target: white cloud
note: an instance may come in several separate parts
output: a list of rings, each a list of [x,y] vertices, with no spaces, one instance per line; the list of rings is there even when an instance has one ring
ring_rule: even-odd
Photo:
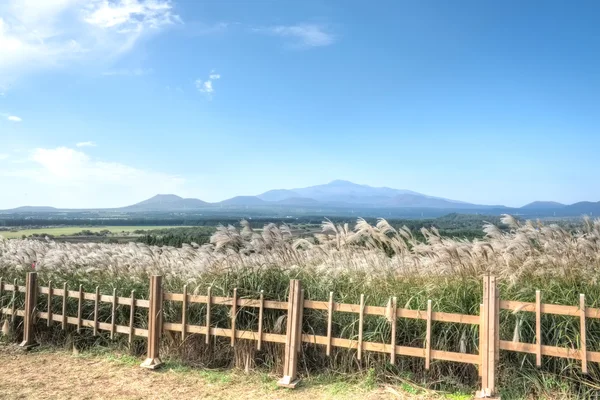
[[[39,148],[32,150],[25,163],[18,164],[18,169],[8,170],[4,169],[0,170],[0,179],[7,190],[3,192],[0,209],[26,204],[47,205],[62,207],[117,207],[137,202],[158,193],[181,193],[184,187],[185,180],[179,176],[158,172],[144,170],[121,163],[95,159],[83,152],[72,148],[59,147],[51,149]],[[33,195],[37,193],[44,193],[36,202],[24,194]]]
[[[295,47],[306,48],[327,46],[333,44],[335,41],[335,37],[332,33],[328,32],[327,28],[321,25],[311,24],[299,24],[295,25],[283,25],[253,29],[255,32],[273,35],[291,39],[292,41],[291,45]]]
[[[80,142],[76,144],[76,147],[80,147],[78,148],[85,147],[95,147],[97,146],[95,142],[91,141],[87,141],[85,142]]]
[[[22,122],[22,118],[21,118],[17,116],[12,115],[8,115],[7,118],[7,120],[14,122]]]
[[[105,1],[97,1],[88,8],[88,14],[84,17],[84,21],[92,25],[98,26],[102,28],[118,28],[120,33],[124,33],[134,31],[139,31],[145,28],[158,28],[165,25],[169,25],[181,21],[180,17],[172,12],[172,6],[169,0],[122,0],[118,3]]]
[[[5,160],[9,158],[10,156],[11,155],[7,154],[0,153],[0,161],[3,160]]]
[[[144,36],[158,31],[163,27],[181,22],[181,18],[174,12],[171,0],[9,0],[0,4],[0,77],[0,88],[30,72],[50,68],[60,68],[68,65],[111,59],[131,49]]]
[[[198,91],[208,94],[210,96],[214,91],[213,85],[213,81],[217,80],[221,78],[220,74],[215,73],[214,69],[209,75],[209,78],[206,80],[197,79],[195,82],[195,85]]]
[[[206,93],[213,93],[214,91],[211,80],[203,81],[199,79],[195,81],[195,85],[197,89],[201,92]]]

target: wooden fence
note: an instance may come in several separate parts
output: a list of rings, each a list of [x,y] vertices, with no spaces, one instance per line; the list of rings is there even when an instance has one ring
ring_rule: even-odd
[[[535,303],[500,300],[495,277],[484,277],[483,301],[479,315],[458,314],[433,311],[430,299],[425,310],[399,309],[393,296],[386,307],[365,304],[364,295],[360,296],[360,304],[335,303],[331,292],[328,301],[306,300],[299,280],[291,280],[287,302],[265,300],[262,291],[258,299],[240,299],[235,288],[232,297],[212,296],[210,287],[205,295],[189,295],[185,286],[182,293],[170,293],[162,291],[162,276],[153,276],[150,283],[149,300],[136,299],[133,291],[130,297],[117,297],[114,289],[112,295],[102,295],[97,288],[95,293],[84,293],[81,286],[76,290],[69,290],[66,282],[61,289],[53,287],[51,281],[47,287],[38,287],[35,272],[29,272],[25,286],[4,282],[0,277],[0,300],[3,292],[12,292],[12,300],[7,308],[0,304],[0,314],[9,315],[13,322],[18,315],[24,318],[23,348],[29,348],[36,345],[33,338],[34,318],[46,320],[48,325],[59,322],[64,330],[69,325],[76,325],[78,333],[82,327],[91,327],[95,336],[100,331],[108,331],[112,339],[116,333],[127,334],[131,343],[133,337],[147,338],[147,358],[140,366],[153,369],[160,366],[159,343],[162,332],[178,332],[184,340],[188,334],[203,334],[208,344],[211,336],[229,337],[233,347],[238,339],[254,340],[259,351],[263,342],[281,343],[285,345],[284,375],[278,385],[294,388],[298,382],[297,371],[298,353],[303,342],[325,346],[328,356],[333,347],[355,349],[359,361],[365,351],[387,353],[392,364],[398,355],[424,358],[425,368],[429,369],[431,360],[442,360],[477,365],[481,379],[481,390],[477,393],[477,397],[492,397],[495,392],[495,376],[500,350],[536,354],[536,365],[541,366],[542,355],[580,360],[582,364],[582,372],[587,373],[587,362],[600,362],[600,352],[586,351],[586,318],[600,318],[600,308],[586,308],[585,296],[581,293],[579,306],[543,304],[541,293],[537,291]],[[432,321],[475,325],[479,327],[479,354],[470,354],[432,349]],[[541,314],[553,314],[580,317],[580,348],[566,348],[542,345],[541,340]],[[531,312],[536,315],[536,342],[532,344],[500,340],[499,329],[500,310]],[[424,348],[401,346],[395,343],[398,317],[426,321]],[[386,317],[391,328],[391,341],[387,343],[363,341],[364,316]],[[333,312],[354,313],[358,318],[358,340],[332,337]],[[302,333],[303,312],[308,309],[327,311],[327,336]],[[263,333],[263,316],[266,309],[287,310],[287,328],[285,334]],[[258,331],[239,330],[235,327],[239,308],[253,308],[258,310]],[[221,328],[211,325],[211,305],[230,306],[231,328]],[[181,302],[182,318],[180,323],[162,322],[163,301]],[[188,324],[187,308],[194,303],[206,304],[206,317],[203,325]],[[114,318],[117,305],[130,306],[129,326],[117,325]],[[112,304],[111,323],[98,322],[98,310],[100,302]],[[134,326],[136,309],[148,309],[147,330]],[[82,319],[83,301],[92,301],[94,305],[94,320]],[[67,298],[78,299],[77,316],[67,316]],[[52,313],[51,300],[55,296],[62,298],[62,314]],[[45,311],[36,309],[38,296],[47,296],[49,306]],[[25,294],[24,309],[17,309],[15,299],[20,292]]]

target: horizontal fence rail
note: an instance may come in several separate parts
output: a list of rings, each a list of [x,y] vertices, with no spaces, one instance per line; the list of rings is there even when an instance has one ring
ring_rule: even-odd
[[[128,334],[130,344],[134,336],[148,338],[148,330],[134,326],[135,314],[135,309],[149,309],[149,300],[135,299],[135,293],[131,291],[131,297],[118,297],[114,295],[98,295],[84,292],[80,289],[76,291],[68,289],[65,283],[62,289],[53,288],[51,281],[48,287],[38,287],[38,296],[46,296],[48,305],[48,310],[44,311],[35,309],[31,310],[33,318],[47,320],[47,326],[51,326],[54,321],[61,325],[63,330],[69,325],[74,325],[79,329],[84,328],[93,328],[95,336],[98,331],[109,331],[113,338],[115,333]],[[81,311],[84,301],[93,302],[97,311],[99,303],[107,303],[112,304],[111,323],[98,322],[98,312],[94,312],[94,320],[82,318]],[[114,324],[117,304],[131,307],[130,322],[128,326]],[[8,284],[0,280],[0,296],[4,292],[13,291],[12,305],[16,304],[13,296],[19,293],[25,293],[27,287]],[[13,315],[25,317],[28,309],[16,309],[12,307],[0,308],[0,314]],[[67,315],[67,299],[77,299],[78,315],[74,316]],[[53,313],[50,306],[54,297],[60,297],[62,301],[62,313]]]
[[[159,366],[158,342],[163,332],[175,332],[180,334],[183,341],[190,334],[205,335],[207,345],[210,337],[229,337],[233,347],[238,339],[255,341],[258,351],[264,342],[285,344],[284,377],[278,384],[293,388],[298,380],[296,373],[297,355],[302,343],[324,346],[328,356],[333,348],[354,349],[359,361],[365,351],[389,354],[391,363],[395,363],[395,356],[410,356],[424,359],[427,370],[432,360],[440,360],[471,364],[478,367],[482,382],[478,397],[492,397],[495,391],[495,373],[500,350],[536,355],[536,365],[541,366],[543,356],[581,360],[582,373],[587,373],[588,362],[600,362],[600,352],[587,351],[586,319],[600,319],[600,308],[586,307],[585,295],[581,294],[579,306],[542,303],[541,291],[536,292],[536,302],[525,302],[500,299],[495,277],[484,276],[484,290],[479,315],[462,314],[433,311],[431,299],[427,303],[427,310],[397,308],[395,296],[389,299],[387,306],[367,305],[363,294],[359,304],[333,302],[333,292],[328,301],[306,300],[298,281],[291,280],[288,302],[265,300],[262,291],[257,299],[239,298],[235,288],[232,296],[212,296],[210,287],[205,295],[188,294],[185,285],[182,293],[163,292],[160,276],[152,277],[149,300],[136,298],[133,290],[129,297],[118,297],[114,289],[112,295],[100,294],[98,287],[94,293],[84,292],[81,285],[75,291],[65,283],[56,289],[50,281],[47,287],[37,286],[36,272],[30,272],[25,286],[7,282],[0,278],[0,301],[10,292],[8,304],[0,304],[0,317],[15,324],[15,317],[24,317],[24,340],[21,346],[27,348],[35,345],[33,338],[34,320],[46,320],[47,326],[57,325],[64,329],[74,325],[79,333],[82,328],[91,328],[96,336],[100,331],[109,332],[111,339],[117,334],[127,335],[130,344],[135,336],[148,340],[148,357],[142,365],[152,369]],[[478,354],[432,349],[432,322],[462,324],[477,326],[479,333]],[[579,318],[580,331],[578,347],[562,347],[550,346],[542,344],[541,317],[546,314]],[[535,314],[535,343],[501,340],[499,332],[500,310]],[[397,319],[425,320],[424,342],[422,347],[403,346],[396,343]],[[365,341],[364,325],[366,316],[386,318],[391,330],[391,341],[387,343]],[[332,323],[334,312],[355,314],[358,324],[356,339],[340,338],[333,335]],[[326,312],[327,335],[302,332],[303,314],[308,310],[318,310]],[[286,333],[264,332],[264,310],[278,310],[288,317]],[[215,306],[230,307],[230,328],[212,326],[211,317]],[[164,322],[162,316],[165,301],[181,303],[181,322]],[[249,309],[257,316],[257,330],[237,329],[236,323],[239,313]],[[188,316],[190,305],[203,304],[205,312],[204,320],[199,324],[190,323]],[[122,325],[115,323],[118,306],[129,308],[129,325]],[[141,310],[148,313],[147,328],[136,326],[136,313]],[[110,305],[110,322],[99,321],[99,306]],[[77,315],[68,315],[68,300],[77,300]],[[83,305],[93,306],[93,318],[83,318]],[[47,300],[47,310],[38,309],[35,302],[43,297]],[[61,312],[56,314],[54,306],[60,298]],[[23,308],[17,307],[20,301]]]
[[[600,308],[590,308],[586,307],[585,297],[584,293],[580,295],[580,306],[574,306],[547,304],[541,302],[541,291],[536,291],[536,302],[500,301],[500,309],[513,311],[513,313],[520,312],[526,312],[535,313],[536,327],[536,343],[526,343],[500,340],[500,349],[505,350],[524,353],[536,354],[536,365],[541,368],[542,356],[547,356],[579,360],[582,362],[582,373],[587,374],[587,361],[600,362],[600,352],[587,351],[586,330],[586,318],[600,319]],[[542,341],[541,320],[543,314],[548,314],[575,317],[579,318],[580,324],[580,336],[579,348],[568,348],[543,345]]]

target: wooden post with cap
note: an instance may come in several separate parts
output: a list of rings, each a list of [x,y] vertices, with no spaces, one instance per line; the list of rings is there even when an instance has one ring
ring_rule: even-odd
[[[159,351],[160,339],[162,328],[162,276],[158,275],[151,276],[149,303],[148,326],[147,358],[141,365],[142,368],[155,369],[161,366],[162,362],[159,356]]]
[[[480,330],[480,345],[481,369],[482,383],[481,390],[476,393],[476,398],[498,398],[495,389],[495,377],[497,362],[499,358],[499,293],[497,287],[496,277],[488,275],[483,277],[483,303],[481,309],[483,314],[481,319]]]
[[[24,328],[23,341],[20,345],[21,348],[28,350],[40,344],[34,341],[33,325],[34,325],[33,321],[35,313],[38,289],[37,284],[37,272],[29,272],[27,275],[26,286],[24,320]]]
[[[295,388],[300,380],[297,376],[298,349],[302,332],[301,333],[302,320],[301,322],[303,304],[301,284],[299,280],[291,280],[289,289],[287,323],[286,333],[285,352],[283,378],[277,382],[278,386],[290,388]]]

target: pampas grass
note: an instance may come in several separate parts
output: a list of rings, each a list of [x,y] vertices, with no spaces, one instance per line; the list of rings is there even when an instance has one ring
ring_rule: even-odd
[[[391,296],[397,296],[399,307],[424,310],[428,299],[433,300],[433,310],[478,315],[482,295],[481,276],[490,272],[500,278],[500,294],[506,299],[534,302],[536,289],[542,290],[545,303],[577,305],[579,293],[586,293],[589,307],[597,307],[600,296],[600,220],[584,219],[579,228],[571,230],[538,221],[520,221],[506,214],[502,219],[508,230],[489,224],[483,225],[484,239],[469,240],[442,236],[435,227],[422,227],[423,242],[408,227],[395,227],[382,218],[373,225],[360,218],[353,227],[324,220],[321,232],[312,237],[294,238],[288,226],[271,224],[256,232],[245,220],[238,226],[219,226],[207,245],[188,244],[181,248],[149,246],[142,244],[59,243],[50,240],[0,239],[0,277],[22,280],[35,260],[41,285],[52,279],[56,288],[66,281],[71,289],[80,284],[90,293],[99,284],[103,294],[116,288],[119,296],[128,296],[133,289],[139,299],[147,296],[149,276],[160,273],[166,291],[180,293],[185,283],[190,293],[204,294],[210,285],[214,296],[231,296],[233,288],[238,288],[239,297],[257,298],[262,290],[266,299],[286,301],[289,279],[301,279],[307,299],[326,300],[330,291],[334,291],[335,301],[358,304],[362,292],[368,305],[386,306]],[[403,376],[410,371],[410,378],[437,389],[476,389],[478,378],[475,366],[434,361],[431,371],[425,372],[422,359],[399,357],[395,366],[388,366],[386,355],[366,352],[362,362],[357,362],[354,350],[335,349],[331,357],[325,357],[321,347],[306,345],[299,368],[306,373],[331,369],[345,373],[374,369],[381,376]],[[597,364],[590,363],[588,377],[581,375],[578,363],[564,359],[545,357],[542,371],[535,369],[535,356],[502,352],[499,387],[505,390],[503,397],[511,398],[516,393],[540,394],[550,375],[569,378],[566,384],[578,396],[591,393],[600,375]],[[232,350],[227,341],[215,338],[209,347],[199,335],[190,335],[183,344],[176,337],[164,339],[161,352],[184,359],[192,365],[220,367],[235,365],[244,369],[253,364],[278,370],[282,356],[280,346],[266,343],[262,352],[250,351],[252,344]],[[434,349],[477,354],[478,328],[466,325],[433,323]],[[578,322],[576,318],[546,315],[543,319],[544,345],[578,347]],[[501,339],[534,343],[535,323],[530,313],[502,312],[500,329]],[[423,346],[425,330],[423,321],[398,319],[396,344],[417,347]],[[384,317],[366,316],[363,340],[387,343],[391,340],[389,324]],[[357,315],[334,313],[334,336],[356,340],[358,333]],[[306,310],[302,328],[309,333],[326,334],[326,315],[316,310]],[[285,312],[266,309],[264,330],[272,333],[282,324]],[[165,322],[181,321],[181,302],[164,302]],[[256,330],[256,315],[242,309],[237,319],[238,329]],[[212,319],[218,326],[228,328],[230,321],[229,308],[214,306]],[[188,323],[202,325],[205,317],[205,306],[197,304],[188,309]],[[108,344],[108,339],[90,337],[87,333],[77,337],[78,346]],[[588,337],[588,351],[600,350],[600,336],[591,333]],[[119,306],[117,323],[128,324],[128,310]],[[600,325],[596,320],[588,319],[589,333],[600,331]],[[101,317],[109,321],[110,305],[100,308]],[[65,336],[52,331],[45,336],[62,340]],[[145,315],[136,315],[136,324],[143,327]],[[0,305],[6,307],[11,297],[4,293]],[[132,346],[143,351],[143,342]],[[39,307],[45,308],[41,297]],[[57,302],[55,312],[61,313]]]
[[[260,269],[267,265],[285,269],[306,268],[328,275],[344,274],[350,271],[362,271],[371,276],[416,276],[472,277],[491,272],[512,285],[527,276],[579,279],[598,281],[600,262],[600,220],[585,219],[579,230],[567,231],[557,225],[529,221],[522,223],[510,215],[504,215],[502,221],[511,229],[506,233],[490,223],[482,227],[487,237],[471,241],[441,236],[435,227],[420,229],[426,241],[418,241],[407,227],[397,229],[381,218],[374,226],[359,218],[353,230],[347,225],[336,225],[327,220],[323,222],[322,232],[311,238],[294,239],[288,226],[266,225],[262,231],[256,233],[245,220],[241,222],[241,227],[219,226],[207,245],[186,244],[181,248],[148,246],[140,243],[116,244],[84,243],[59,243],[48,240],[16,239],[10,240],[0,239],[0,269],[12,274],[25,272],[36,261],[36,269],[49,278],[53,276],[98,274],[116,277],[125,275],[130,279],[145,281],[150,274],[160,274],[192,283],[200,275],[207,272],[226,272],[238,268]]]

